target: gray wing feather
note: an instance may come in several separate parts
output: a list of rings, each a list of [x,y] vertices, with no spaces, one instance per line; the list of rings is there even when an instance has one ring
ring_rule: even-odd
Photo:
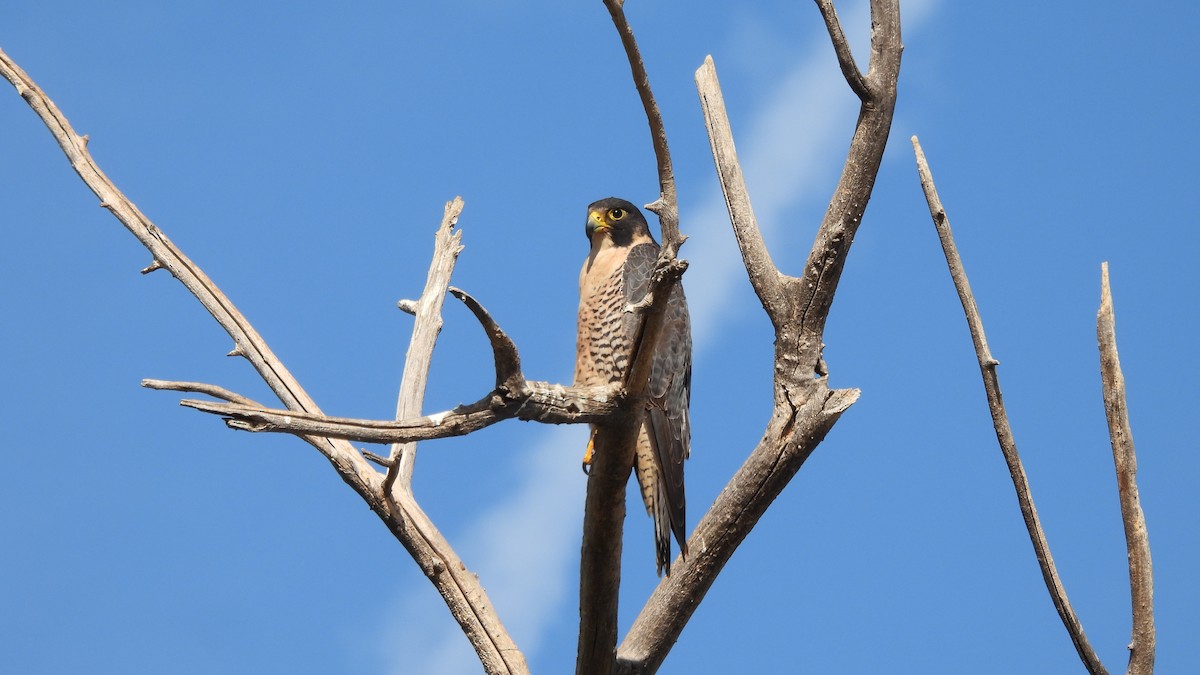
[[[646,421],[646,428],[659,469],[659,484],[654,492],[656,496],[655,503],[647,505],[655,521],[656,541],[656,555],[660,569],[670,567],[670,533],[674,534],[682,552],[687,553],[685,528],[686,506],[684,483],[684,461],[690,453],[690,426],[689,415],[692,348],[690,330],[690,319],[683,289],[678,283],[670,295],[665,312],[663,330],[652,365]],[[642,244],[632,248],[625,265],[623,287],[628,302],[637,302],[644,297],[659,251],[658,245]],[[626,333],[634,340],[639,318],[631,313],[625,319]]]

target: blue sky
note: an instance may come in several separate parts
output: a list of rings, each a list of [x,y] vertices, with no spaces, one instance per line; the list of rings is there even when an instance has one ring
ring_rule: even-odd
[[[1193,3],[1067,5],[903,2],[906,46],[892,141],[843,278],[825,338],[832,385],[864,391],[731,561],[665,663],[663,673],[730,672],[750,661],[757,672],[1079,672],[1078,660],[1045,592],[993,434],[966,326],[922,198],[907,138],[921,136],[978,298],[1020,449],[1061,576],[1093,644],[1111,670],[1123,670],[1130,623],[1125,551],[1100,394],[1094,334],[1101,262],[1108,260],[1155,569],[1160,671],[1185,671],[1200,627],[1194,415],[1197,253],[1194,59],[1200,11]],[[0,44],[61,106],[108,175],[228,293],[329,414],[390,417],[411,322],[394,304],[421,291],[443,202],[462,194],[464,244],[453,282],[477,295],[519,345],[528,377],[569,380],[585,204],[609,194],[647,203],[658,190],[649,139],[619,43],[601,3],[249,3],[47,2],[5,9]],[[310,447],[289,437],[242,434],[176,404],[178,395],[140,389],[141,377],[208,381],[269,401],[248,365],[225,357],[230,340],[169,275],[138,276],[149,257],[82,185],[33,113],[10,88],[0,100],[0,295],[5,469],[0,470],[0,671],[25,673],[256,672],[471,673],[478,663],[435,593],[388,532]],[[812,3],[628,2],[673,146],[696,334],[689,528],[693,526],[759,437],[770,410],[771,331],[741,269],[710,159],[691,75],[707,53],[715,57],[755,208],[778,264],[794,274],[802,263],[840,168],[856,112]],[[568,672],[575,650],[583,430],[511,422],[472,436],[423,445],[415,485],[419,499],[481,580],[537,673]],[[425,407],[432,412],[476,399],[490,387],[490,351],[467,311],[449,301]],[[650,523],[632,502],[626,530],[622,631],[655,583]],[[866,43],[865,2],[838,4],[859,54]]]

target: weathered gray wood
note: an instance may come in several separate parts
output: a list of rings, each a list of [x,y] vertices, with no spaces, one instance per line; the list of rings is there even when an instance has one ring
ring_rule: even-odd
[[[1087,638],[1079,619],[1070,603],[1050,551],[1048,543],[1034,504],[1028,479],[1019,455],[1003,401],[996,368],[1000,364],[990,353],[984,332],[981,317],[955,244],[947,215],[938,196],[928,164],[917,137],[911,139],[915,151],[920,179],[951,275],[960,298],[975,348],[985,390],[998,442],[1009,470],[1023,518],[1048,591],[1085,667],[1094,675],[1108,673]]]
[[[1116,471],[1118,490],[1126,539],[1131,592],[1132,629],[1127,670],[1128,675],[1148,675],[1154,672],[1156,633],[1153,609],[1153,578],[1151,554],[1145,518],[1141,506],[1136,479],[1137,462],[1126,402],[1125,384],[1120,364],[1115,335],[1115,320],[1108,268],[1106,261],[1102,266],[1101,304],[1097,318],[1097,329],[1103,397]]]

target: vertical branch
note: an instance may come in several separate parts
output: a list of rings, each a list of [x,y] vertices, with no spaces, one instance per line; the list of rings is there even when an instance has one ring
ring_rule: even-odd
[[[832,0],[816,0],[832,42],[839,65],[844,77],[854,93],[863,101],[869,100],[871,93],[870,87],[863,76],[855,61],[848,41],[842,28],[834,6]]]
[[[1115,333],[1115,321],[1107,261],[1102,266],[1101,303],[1097,318],[1097,332],[1104,404],[1114,458],[1122,517],[1127,545],[1132,607],[1132,632],[1127,673],[1131,675],[1148,675],[1154,671],[1156,635],[1153,611],[1153,579],[1151,555],[1145,518],[1141,507],[1136,479],[1137,463],[1126,403],[1125,385],[1118,354]]]
[[[618,630],[617,617],[621,576],[621,556],[623,548],[623,524],[626,513],[626,488],[629,482],[640,418],[634,423],[632,414],[619,414],[621,423],[607,423],[596,427],[594,459],[588,477],[581,555],[579,610],[580,614],[576,670],[577,675],[603,675],[609,673],[613,663]]]
[[[464,204],[460,196],[451,201],[446,203],[443,218],[435,236],[435,249],[424,290],[416,304],[402,300],[401,309],[410,310],[416,317],[405,363],[397,406],[396,420],[420,416],[434,347],[443,324],[442,308],[457,256],[462,251],[461,230],[453,230]],[[384,483],[385,494],[391,495],[396,486],[410,491],[416,451],[416,442],[393,444],[390,449],[390,463]]]
[[[618,31],[630,65],[633,79],[647,117],[655,153],[660,184],[660,197],[645,207],[659,216],[662,232],[664,255],[674,257],[683,240],[678,224],[678,208],[675,182],[665,128],[661,114],[651,89],[648,75],[631,27],[626,19],[623,8],[624,0],[603,0]]]
[[[643,407],[652,359],[661,329],[665,301],[686,266],[675,258],[683,239],[679,230],[676,188],[663,119],[651,90],[647,72],[631,28],[624,14],[623,0],[604,0],[627,56],[633,80],[646,114],[655,153],[660,186],[659,198],[645,207],[658,215],[662,230],[662,247],[656,271],[640,308],[642,325],[640,344],[635,345],[626,377],[627,404],[623,415],[619,413],[599,427],[595,440],[596,453],[588,483],[583,529],[580,588],[580,620],[576,672],[584,675],[605,674],[613,668],[616,645],[625,498],[638,430],[642,422]]]
[[[934,224],[937,230],[952,277],[967,316],[998,441],[1012,479],[1020,507],[1048,592],[1086,668],[1094,675],[1107,672],[1088,640],[1082,626],[1069,601],[1055,565],[1031,495],[1030,486],[1018,453],[1004,406],[996,372],[997,361],[988,352],[981,320],[954,242],[947,215],[938,196],[927,161],[916,136],[911,138],[914,148],[921,182]]]

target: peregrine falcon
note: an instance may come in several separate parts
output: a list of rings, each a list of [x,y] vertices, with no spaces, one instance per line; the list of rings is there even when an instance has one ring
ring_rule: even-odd
[[[631,202],[609,197],[590,204],[585,229],[591,248],[580,274],[580,299],[578,315],[577,354],[574,381],[576,386],[602,385],[620,381],[625,377],[640,326],[639,316],[625,308],[643,298],[660,251],[641,212]],[[684,463],[690,452],[690,430],[689,417],[691,362],[690,319],[682,287],[677,284],[669,297],[662,330],[652,364],[645,415],[635,451],[635,469],[646,510],[654,520],[657,572],[670,574],[672,533],[686,557]],[[594,443],[590,440],[584,459],[585,472],[590,463]]]

